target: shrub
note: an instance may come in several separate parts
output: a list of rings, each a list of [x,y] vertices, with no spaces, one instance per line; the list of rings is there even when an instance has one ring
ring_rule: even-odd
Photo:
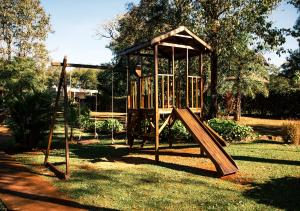
[[[79,118],[79,127],[85,131],[89,131],[93,129],[94,127],[94,121],[90,119],[90,116],[88,115],[80,115]]]
[[[209,126],[215,130],[217,132],[226,140],[229,142],[236,141],[242,141],[249,138],[253,138],[255,134],[254,133],[253,129],[249,126],[245,126],[237,124],[235,121],[229,120],[227,120],[215,118],[208,121]]]
[[[123,125],[116,119],[108,119],[104,121],[96,121],[96,122],[88,116],[86,115],[80,115],[79,120],[80,128],[81,128],[85,131],[94,131],[96,125],[96,128],[97,132],[102,132],[107,133],[111,132],[112,128],[114,131],[115,132],[119,132],[123,130]]]
[[[176,120],[171,129],[171,135],[175,137],[176,138],[180,139],[184,139],[186,140],[191,138],[191,136],[185,127],[180,120]],[[168,139],[169,131],[169,127],[166,126],[161,133],[161,138],[165,140]]]
[[[46,132],[49,128],[49,124],[51,113],[51,104],[52,100],[50,93],[46,91],[42,92],[28,93],[23,93],[23,96],[10,101],[9,105],[8,105],[11,117],[9,122],[8,120],[8,124],[12,131],[15,138],[16,143],[20,143],[23,147],[27,149],[31,149],[37,146],[40,141],[44,138]]]
[[[286,124],[283,124],[283,139],[285,143],[289,143],[293,144],[298,145],[300,144],[300,124],[295,122],[290,122]]]
[[[102,126],[102,131],[104,132],[108,132],[112,131],[112,128],[114,132],[119,132],[123,130],[123,125],[116,119],[108,119],[106,120],[105,120]]]

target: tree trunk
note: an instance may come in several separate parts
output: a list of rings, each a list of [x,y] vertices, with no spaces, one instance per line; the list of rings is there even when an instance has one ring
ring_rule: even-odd
[[[241,91],[242,91],[241,88],[241,67],[239,67],[237,76],[236,81],[237,94],[236,95],[236,104],[234,114],[234,119],[235,121],[239,121],[241,116],[241,96],[242,98]]]
[[[241,116],[241,96],[242,98],[241,94],[240,85],[238,88],[240,89],[237,91],[236,100],[236,105],[234,115],[234,119],[235,121],[239,121]]]
[[[217,75],[218,64],[218,60],[217,51],[218,50],[214,49],[211,55],[211,102],[209,116],[211,118],[215,118],[217,115],[218,110],[217,93],[217,79],[218,73]]]
[[[70,132],[69,141],[72,141],[73,139],[73,126],[70,127]]]

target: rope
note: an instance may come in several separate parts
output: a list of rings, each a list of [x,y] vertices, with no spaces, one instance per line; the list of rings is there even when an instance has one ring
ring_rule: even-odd
[[[111,139],[111,143],[114,144],[114,120],[113,122],[114,118],[114,101],[113,103],[114,95],[114,90],[113,86],[114,88],[114,82],[113,84],[114,80],[114,76],[113,78],[114,72],[112,67],[112,77],[111,81],[112,79],[112,84],[111,88],[112,100],[111,98],[112,102],[111,101],[112,105],[112,113],[111,111],[112,117],[112,126],[111,133],[112,137]]]
[[[98,135],[96,126],[96,122],[97,108],[97,92],[96,95],[95,109],[94,124],[94,139],[95,137],[98,141]]]

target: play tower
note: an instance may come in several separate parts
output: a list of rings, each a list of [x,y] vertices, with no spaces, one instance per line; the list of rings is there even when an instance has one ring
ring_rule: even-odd
[[[207,126],[200,120],[203,110],[203,99],[204,83],[203,70],[204,58],[209,58],[210,51],[212,50],[210,46],[182,25],[181,27],[156,37],[149,41],[143,42],[128,48],[118,53],[118,56],[126,59],[128,93],[127,106],[128,115],[127,122],[127,127],[128,143],[132,147],[134,139],[151,140],[155,140],[155,160],[159,162],[159,135],[162,131],[164,127],[171,127],[176,119],[180,119],[192,135],[195,140],[199,143],[201,151],[206,153],[215,165],[217,170],[221,176],[235,173],[238,169],[235,163],[222,147],[226,143],[212,129]],[[170,134],[169,138],[170,146],[172,143],[172,139]]]

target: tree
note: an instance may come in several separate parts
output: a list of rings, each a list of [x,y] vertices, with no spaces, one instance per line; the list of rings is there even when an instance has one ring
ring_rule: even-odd
[[[9,109],[10,117],[9,125],[13,132],[16,142],[21,144],[25,149],[31,149],[36,146],[42,140],[49,125],[52,97],[46,88],[44,81],[44,74],[39,69],[34,60],[27,58],[15,58],[11,61],[4,61],[0,62],[0,84],[4,89],[4,95],[6,107]]]
[[[229,92],[233,94],[235,99],[234,114],[234,119],[237,121],[241,118],[241,110],[242,96],[245,96],[254,98],[258,94],[268,95],[268,89],[267,85],[269,80],[269,69],[267,64],[264,58],[261,54],[257,54],[252,50],[249,49],[247,45],[247,36],[240,40],[240,43],[236,43],[231,52],[227,55],[230,59],[231,63],[230,63],[228,71],[223,72],[224,81],[220,87],[219,93],[223,93],[224,94]]]
[[[12,61],[2,61],[0,67],[1,65],[0,72],[0,86],[4,87],[5,92],[4,93],[7,98],[7,100],[11,100],[15,98],[21,97],[24,93],[31,93],[44,90],[46,88],[45,84],[46,81],[43,73],[32,59],[28,58],[19,58],[15,57]]]
[[[296,84],[298,84],[300,71],[300,15],[297,19],[292,31],[291,30],[291,35],[297,38],[298,44],[298,49],[295,50],[290,52],[290,56],[287,58],[287,62],[286,63],[282,65],[283,69],[283,74],[287,77],[291,79],[291,81],[295,83]],[[300,1],[298,0],[293,0],[289,2],[291,3],[298,9],[298,13],[300,10]]]
[[[100,71],[93,69],[74,69],[67,73],[67,83],[70,84],[70,79],[71,81],[71,86],[73,87],[87,89],[96,89],[97,87],[97,73]]]
[[[117,23],[111,24],[107,35],[112,35],[109,47],[115,53],[124,48],[149,39],[161,32],[167,31],[175,28],[181,25],[185,25],[201,37],[213,47],[213,51],[211,55],[211,92],[212,100],[210,112],[210,117],[215,117],[218,109],[217,94],[218,75],[225,71],[230,61],[225,59],[226,55],[236,43],[239,43],[240,37],[246,35],[250,36],[248,45],[253,44],[252,48],[257,50],[270,49],[281,44],[285,41],[282,34],[283,30],[272,28],[272,23],[266,19],[270,13],[281,0],[268,0],[262,1],[244,0],[170,0],[161,0],[157,1],[151,0],[141,0],[138,5],[128,4],[128,12],[118,19]]]
[[[47,57],[47,51],[45,47],[44,42],[48,34],[51,30],[50,23],[50,16],[46,14],[39,0],[1,0],[0,9],[0,58],[7,60],[12,60],[14,56],[23,57],[32,57],[36,61],[44,61]]]

